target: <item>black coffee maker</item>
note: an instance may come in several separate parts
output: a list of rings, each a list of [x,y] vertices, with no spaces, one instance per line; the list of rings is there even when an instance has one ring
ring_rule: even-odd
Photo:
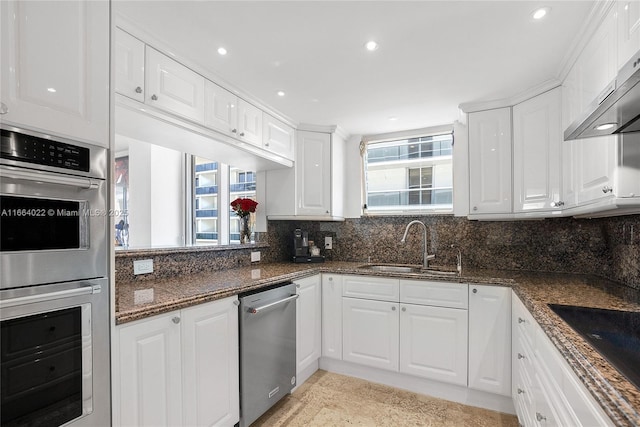
[[[294,234],[293,243],[294,251],[293,262],[297,263],[320,262],[324,262],[324,256],[312,256],[310,252],[310,248],[308,236],[308,232],[300,229],[295,229]]]

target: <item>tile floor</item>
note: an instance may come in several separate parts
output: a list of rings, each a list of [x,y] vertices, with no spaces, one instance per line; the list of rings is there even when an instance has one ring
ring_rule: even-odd
[[[284,398],[254,423],[251,427],[338,426],[397,426],[498,427],[518,427],[518,422],[515,416],[463,405],[349,377],[320,370],[292,394]]]

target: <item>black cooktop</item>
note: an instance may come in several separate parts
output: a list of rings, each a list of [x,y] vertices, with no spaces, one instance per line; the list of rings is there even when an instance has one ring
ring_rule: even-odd
[[[586,340],[622,374],[632,383],[640,389],[640,312],[600,309],[583,307],[549,304],[550,308]]]

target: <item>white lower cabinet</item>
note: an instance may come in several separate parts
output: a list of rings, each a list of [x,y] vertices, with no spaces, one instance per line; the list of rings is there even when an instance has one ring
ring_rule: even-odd
[[[480,285],[469,285],[469,387],[475,389],[511,397],[511,287]]]
[[[400,372],[450,383],[467,386],[467,310],[409,304],[401,304],[400,323],[400,361],[399,368]]]
[[[398,302],[379,301],[353,298],[343,298],[343,360],[369,366],[393,371],[397,371],[399,366],[399,329]]]
[[[296,301],[296,343],[297,365],[296,374],[298,379],[297,386],[301,385],[308,377],[312,372],[305,373],[305,370],[316,364],[321,355],[321,340],[322,324],[321,301],[322,299],[321,278],[320,274],[315,276],[294,280],[297,290],[298,298]],[[313,371],[317,370],[317,365],[315,369],[310,369]]]
[[[343,276],[332,274],[322,274],[322,356],[333,359],[342,360],[342,296]]]
[[[126,324],[116,328],[114,348],[113,423],[120,426],[177,426],[181,425],[216,426],[232,426],[239,421],[238,316],[235,296]]]
[[[513,374],[513,399],[519,421],[523,426],[609,426],[613,424],[580,381],[518,297],[514,295],[512,299],[512,332],[513,348],[512,352]]]

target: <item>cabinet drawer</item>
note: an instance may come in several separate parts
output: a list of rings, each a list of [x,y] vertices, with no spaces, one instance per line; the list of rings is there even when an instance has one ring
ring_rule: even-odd
[[[444,307],[468,309],[468,284],[423,281],[413,280],[400,280],[400,302],[408,303]]]
[[[535,340],[537,324],[527,309],[517,296],[516,296],[513,302],[512,314],[514,331],[515,329],[519,336],[526,340],[528,344],[532,349],[535,345]]]
[[[343,284],[343,296],[347,297],[367,299],[383,301],[399,302],[399,280],[395,279],[364,276],[345,276]]]

